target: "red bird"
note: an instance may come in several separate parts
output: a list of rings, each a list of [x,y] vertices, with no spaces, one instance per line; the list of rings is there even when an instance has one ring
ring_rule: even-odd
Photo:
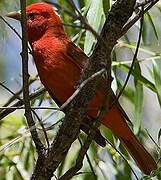
[[[80,78],[83,67],[87,64],[87,57],[82,50],[75,45],[70,39],[64,31],[63,24],[60,18],[54,10],[49,4],[43,3],[36,3],[31,5],[26,8],[27,19],[28,35],[29,42],[33,50],[33,55],[35,62],[41,81],[52,97],[55,99],[56,98],[62,105],[74,92],[77,84]],[[156,169],[157,167],[156,163],[152,157],[138,140],[130,129],[127,124],[126,119],[125,113],[119,104],[113,106],[103,119],[102,122],[106,127],[110,128],[115,135],[118,136],[134,159],[139,167],[144,173],[149,175],[151,171]],[[89,104],[88,108],[93,108],[98,109],[93,111],[87,111],[88,117],[95,118],[102,104],[105,93],[104,82],[97,91],[95,96]],[[20,12],[15,13],[10,13],[9,17],[20,20]],[[111,97],[112,101],[117,97]]]

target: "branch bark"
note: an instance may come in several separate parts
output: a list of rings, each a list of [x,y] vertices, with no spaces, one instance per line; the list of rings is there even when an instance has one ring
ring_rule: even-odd
[[[21,18],[22,36],[22,50],[21,54],[22,58],[22,68],[23,86],[23,99],[25,107],[25,116],[27,120],[28,125],[30,130],[31,135],[36,147],[36,149],[39,155],[42,155],[42,151],[44,150],[44,147],[42,143],[39,138],[35,125],[32,115],[30,105],[29,87],[29,82],[28,65],[28,48],[27,31],[26,14],[26,1],[24,0],[20,0],[21,10]],[[33,128],[30,128],[31,127]]]

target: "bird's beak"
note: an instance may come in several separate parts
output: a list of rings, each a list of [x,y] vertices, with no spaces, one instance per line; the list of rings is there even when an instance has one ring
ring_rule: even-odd
[[[20,21],[21,19],[21,15],[20,11],[13,11],[15,12],[11,12],[6,15],[6,16]]]

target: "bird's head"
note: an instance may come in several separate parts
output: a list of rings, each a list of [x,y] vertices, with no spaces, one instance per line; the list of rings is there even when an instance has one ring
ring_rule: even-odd
[[[36,3],[26,7],[27,26],[28,30],[28,37],[31,42],[37,39],[42,37],[46,32],[51,33],[51,31],[55,34],[63,34],[64,32],[63,25],[61,20],[52,6],[46,3]],[[12,12],[7,14],[8,17],[13,18],[20,21],[21,19],[21,12],[19,11],[15,12]]]

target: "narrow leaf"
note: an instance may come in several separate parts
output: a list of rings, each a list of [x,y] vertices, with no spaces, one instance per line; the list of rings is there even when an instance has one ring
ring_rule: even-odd
[[[87,14],[87,18],[88,22],[93,29],[98,32],[99,28],[100,28],[101,24],[103,24],[105,20],[105,16],[103,11],[103,7],[102,0],[98,1],[99,0],[95,0],[91,1],[90,7],[88,12]],[[89,55],[96,41],[96,40],[92,33],[88,31],[86,33],[84,46],[84,50],[87,55]]]
[[[151,16],[149,12],[147,12],[147,16],[150,22],[155,35],[156,39],[159,40],[158,34],[156,28],[156,27]]]
[[[146,87],[150,89],[154,92],[156,93],[157,91],[155,85],[150,81],[146,78],[140,74],[137,73],[137,71],[133,70],[132,73],[133,76],[137,78],[138,81]],[[119,65],[119,66],[123,71],[128,72],[129,70],[129,66],[128,66],[124,64],[125,65],[121,64],[123,65]]]
[[[155,87],[157,91],[158,100],[161,107],[161,71],[160,73],[161,63],[158,61],[154,61],[153,59],[153,76],[155,84]]]
[[[134,128],[134,132],[136,135],[139,131],[141,124],[142,115],[143,103],[143,84],[141,84],[138,80],[136,76],[134,78],[135,90],[136,88],[134,96],[135,102],[134,100],[135,107],[134,120],[135,118]],[[141,76],[141,71],[139,63],[136,63],[134,67],[134,71]]]

